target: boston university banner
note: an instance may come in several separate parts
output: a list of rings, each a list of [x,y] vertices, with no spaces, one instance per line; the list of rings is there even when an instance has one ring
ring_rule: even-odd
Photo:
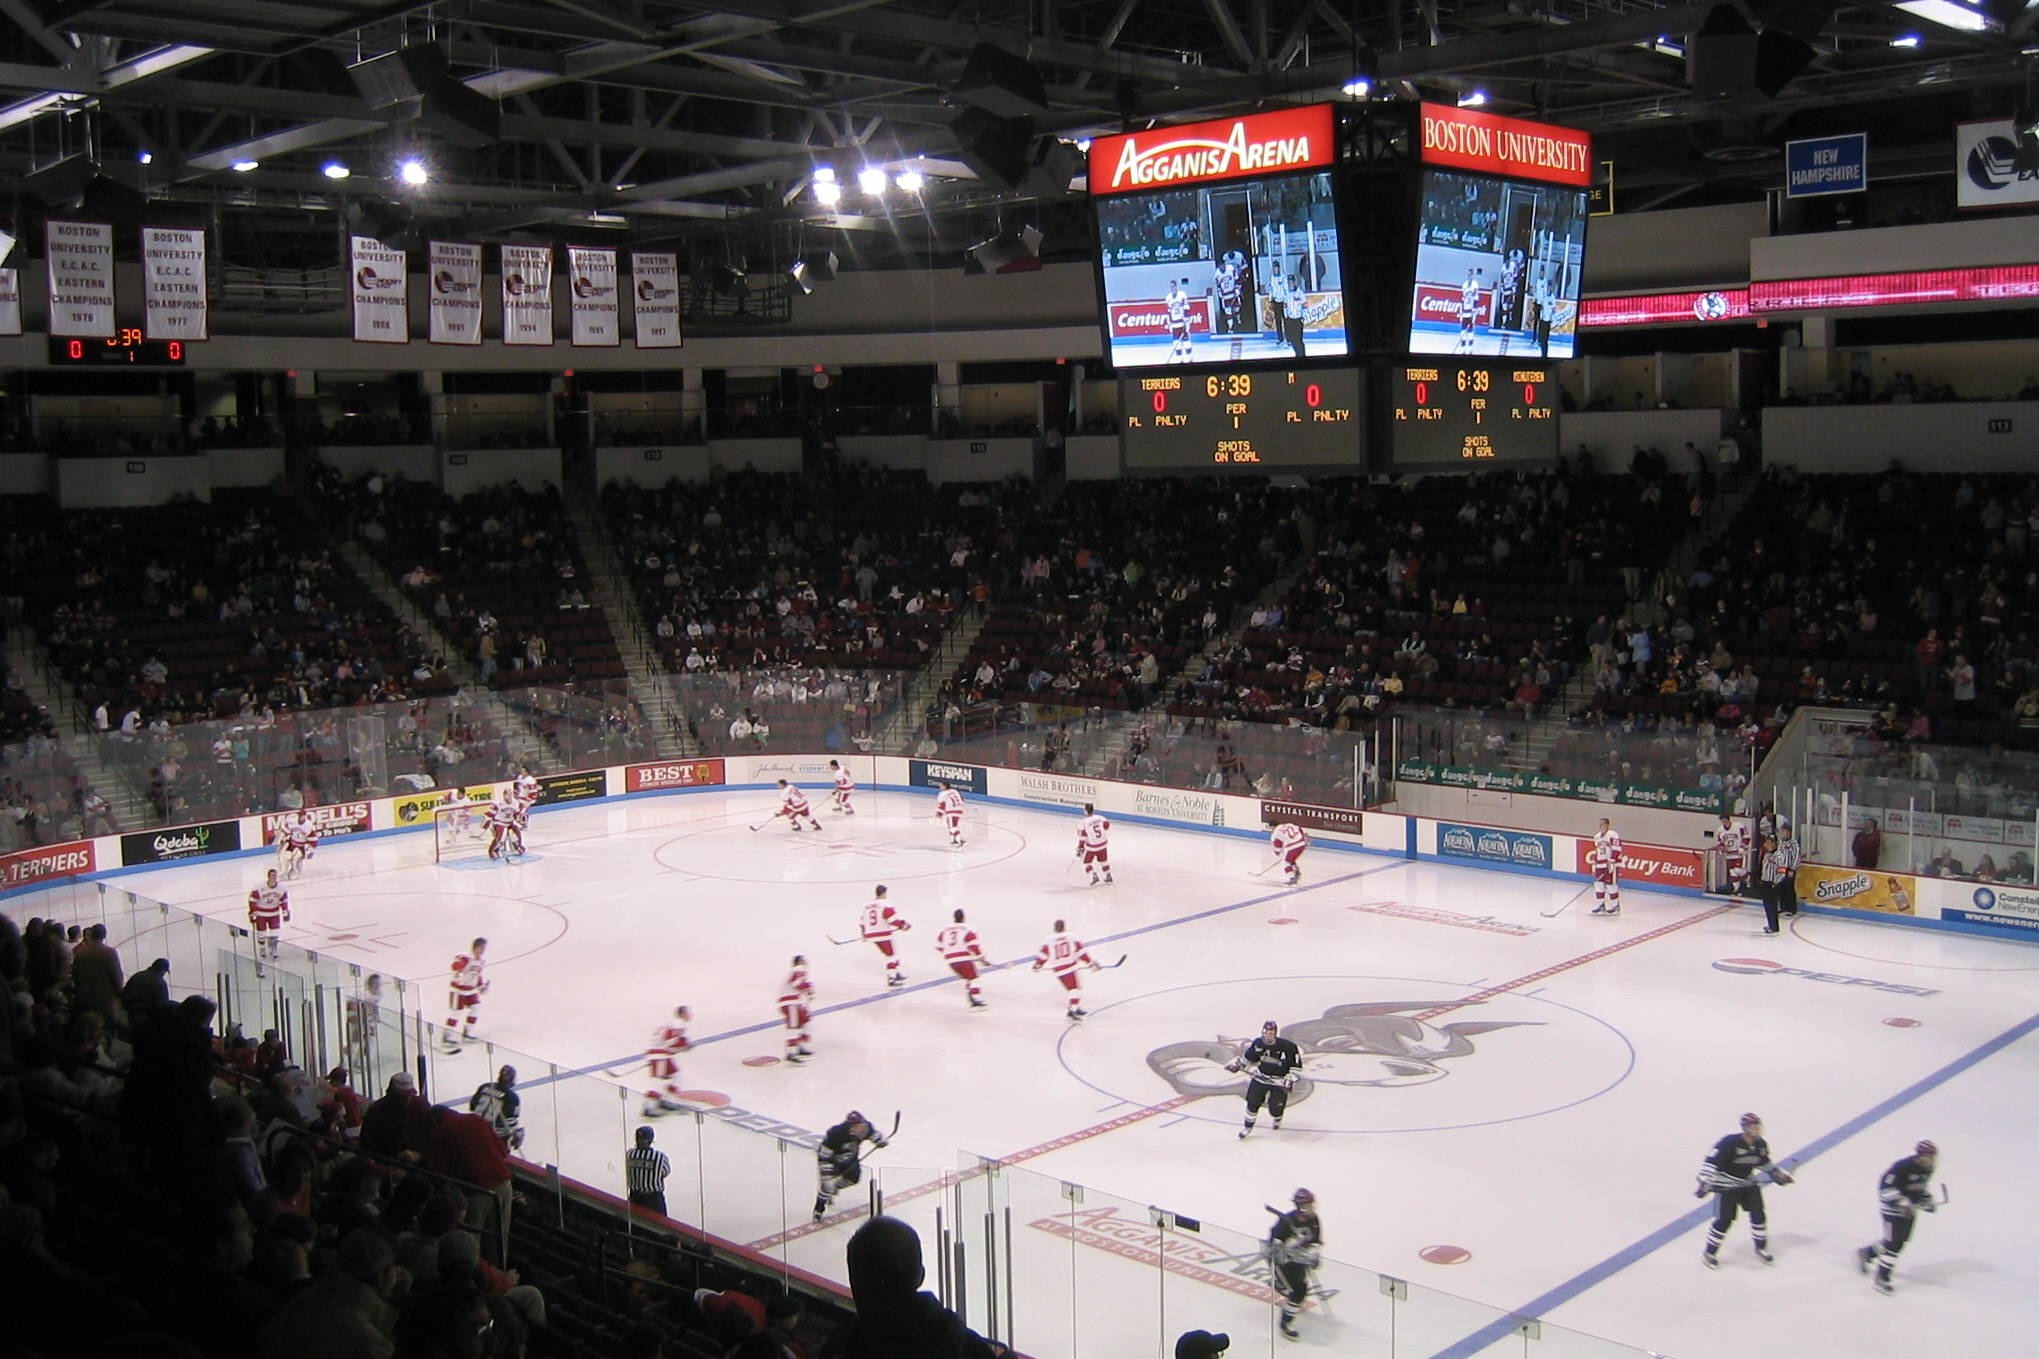
[[[672,252],[633,252],[631,263],[632,272],[635,344],[638,349],[680,348],[683,342],[679,273],[676,254]]]
[[[476,346],[482,344],[482,246],[474,244],[435,241],[429,242],[429,342],[433,343]]]
[[[620,345],[620,301],[617,288],[617,251],[609,248],[569,247],[571,283],[571,343],[577,346],[607,347]]]
[[[408,261],[406,251],[392,250],[373,237],[355,235],[351,239],[351,283],[354,339],[358,342],[408,344]]]
[[[115,305],[115,277],[110,224],[51,220],[46,223],[46,254],[49,288],[48,333],[53,336],[86,337],[110,339],[116,336]]]
[[[13,268],[0,269],[0,335],[18,336],[23,333],[22,324],[18,270]]]
[[[209,338],[205,233],[202,229],[142,228],[142,271],[144,287],[144,335],[149,340],[203,341]]]
[[[551,292],[552,251],[550,246],[503,245],[501,249],[501,271],[503,302],[503,341],[505,345],[550,346],[553,342],[553,308]]]

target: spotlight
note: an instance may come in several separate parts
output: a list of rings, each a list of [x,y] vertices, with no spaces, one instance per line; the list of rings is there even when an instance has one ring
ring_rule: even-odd
[[[913,170],[906,170],[898,173],[894,178],[894,184],[901,192],[911,194],[918,193],[925,187],[925,178],[920,172]]]
[[[430,176],[427,168],[421,159],[411,157],[404,160],[399,167],[398,176],[402,183],[413,187],[422,186],[428,183]]]
[[[865,195],[878,196],[883,194],[887,185],[888,179],[884,170],[878,167],[866,166],[858,172],[858,186]]]
[[[1476,89],[1469,92],[1463,93],[1458,97],[1457,103],[1458,107],[1478,107],[1483,106],[1488,102],[1486,92]]]
[[[1889,46],[1896,48],[1918,48],[1921,44],[1921,37],[1916,34],[1906,34],[1890,40]]]
[[[833,252],[822,252],[816,255],[796,259],[787,271],[789,279],[804,294],[812,294],[816,285],[835,280],[839,261]]]
[[[326,162],[321,171],[325,177],[332,180],[345,180],[351,176],[351,169],[344,163],[337,161]]]
[[[817,178],[812,187],[815,199],[823,207],[833,207],[839,203],[841,196],[841,186],[831,179],[823,180]]]
[[[147,165],[151,164],[153,160],[152,152],[146,149],[137,152],[137,159],[140,164]]]
[[[231,168],[235,173],[247,173],[259,168],[260,161],[249,159],[244,159],[232,163]]]
[[[823,165],[815,168],[812,174],[813,180],[818,183],[837,183],[836,171],[830,166]]]
[[[1345,95],[1357,99],[1364,99],[1370,95],[1371,87],[1371,81],[1364,77],[1359,77],[1350,81],[1342,87],[1342,91]]]

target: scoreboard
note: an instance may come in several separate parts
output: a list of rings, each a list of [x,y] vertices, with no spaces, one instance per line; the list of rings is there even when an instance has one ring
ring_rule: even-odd
[[[1120,404],[1124,461],[1126,468],[1186,470],[1203,469],[1251,471],[1340,466],[1357,471],[1363,460],[1362,373],[1356,369],[1293,370],[1233,369],[1221,371],[1151,373],[1121,379]]]
[[[1547,364],[1466,363],[1422,358],[1390,368],[1383,393],[1392,463],[1398,467],[1508,461],[1554,462],[1558,451],[1559,391],[1555,367]]]

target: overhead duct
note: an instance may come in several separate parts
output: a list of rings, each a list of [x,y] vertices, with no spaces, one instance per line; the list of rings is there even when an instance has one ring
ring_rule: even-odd
[[[1021,195],[1028,198],[1045,199],[1065,197],[1071,193],[1072,182],[1083,167],[1083,156],[1073,145],[1052,137],[1043,137],[1035,148],[1030,167],[1018,186]]]
[[[449,65],[446,50],[439,45],[427,43],[410,46],[348,66],[347,73],[364,100],[373,109],[383,109],[410,102],[421,101],[446,77]]]
[[[30,173],[24,177],[23,186],[52,210],[75,210],[87,189],[99,174],[99,164],[89,153],[76,153]]]
[[[496,101],[449,76],[441,80],[423,99],[419,115],[420,123],[438,137],[453,144],[475,148],[487,148],[501,139],[501,108]]]
[[[1832,7],[1817,0],[1777,0],[1764,11],[1764,28],[1759,34],[1732,5],[1717,5],[1687,44],[1688,75],[1694,94],[1729,99],[1773,98],[1811,65],[1818,55],[1810,43],[1832,18]]]
[[[964,256],[963,268],[966,273],[1002,274],[1037,271],[1042,267],[1039,252],[1044,237],[1037,227],[1023,226],[1009,232],[1003,232],[967,249]]]
[[[408,250],[416,244],[415,214],[408,204],[388,200],[370,199],[350,205],[347,211],[347,220],[351,233],[371,237],[391,250]]]

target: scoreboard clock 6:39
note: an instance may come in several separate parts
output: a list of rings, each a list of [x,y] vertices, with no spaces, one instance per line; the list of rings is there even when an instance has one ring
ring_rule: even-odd
[[[1399,466],[1494,461],[1554,461],[1557,453],[1559,391],[1554,367],[1544,365],[1477,364],[1418,360],[1391,368],[1386,393],[1393,464]]]
[[[1354,466],[1361,460],[1363,432],[1360,371],[1354,369],[1142,373],[1121,378],[1121,419],[1125,465],[1130,468],[1208,469],[1252,471],[1309,466]]]

